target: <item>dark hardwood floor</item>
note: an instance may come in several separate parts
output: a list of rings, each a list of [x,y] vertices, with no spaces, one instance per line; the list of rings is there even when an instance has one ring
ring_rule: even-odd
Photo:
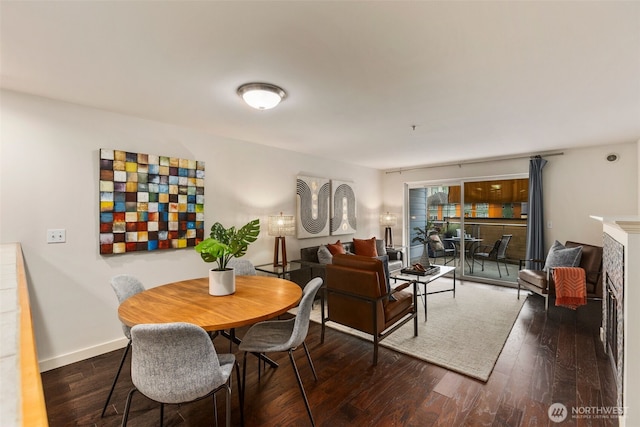
[[[583,406],[615,406],[615,390],[613,374],[599,342],[600,303],[592,302],[576,311],[552,307],[546,317],[542,298],[534,295],[528,298],[513,328],[488,382],[484,383],[381,347],[377,367],[371,366],[372,344],[330,329],[324,344],[320,345],[320,325],[311,323],[307,341],[319,378],[315,383],[302,349],[296,352],[296,358],[317,426],[547,426],[602,426],[617,425],[617,420],[567,418],[561,425],[550,422],[547,412],[551,403],[560,402],[568,408]],[[124,369],[105,417],[99,417],[122,351],[115,351],[41,374],[51,426],[120,426],[127,393],[132,386],[128,368]],[[245,412],[245,426],[305,426],[310,424],[287,354],[271,355],[281,366],[277,369],[266,368],[258,382],[256,358],[249,358]],[[164,426],[208,426],[214,424],[211,398],[192,403],[165,406]],[[159,406],[137,393],[133,400],[129,426],[159,426]],[[235,376],[232,403],[232,425],[241,425]],[[214,341],[218,352],[229,351],[228,341],[218,336]],[[224,426],[224,392],[217,399],[220,422]]]

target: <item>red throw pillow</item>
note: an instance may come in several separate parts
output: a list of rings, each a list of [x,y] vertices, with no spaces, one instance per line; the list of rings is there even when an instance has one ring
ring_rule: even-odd
[[[328,244],[326,245],[332,255],[342,254],[346,253],[342,244],[339,239],[335,244]]]
[[[357,255],[373,257],[377,257],[378,255],[376,247],[376,238],[372,237],[371,239],[353,239],[353,243],[355,254]]]

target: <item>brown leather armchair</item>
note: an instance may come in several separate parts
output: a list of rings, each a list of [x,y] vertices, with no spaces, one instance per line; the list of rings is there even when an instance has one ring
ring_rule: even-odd
[[[550,295],[555,295],[555,286],[553,280],[552,270],[546,271],[542,270],[545,260],[533,259],[531,260],[520,260],[520,269],[518,275],[518,300],[520,297],[520,289],[525,288],[545,298],[545,310],[548,310]],[[603,249],[602,247],[570,241],[566,241],[565,247],[569,248],[579,246],[583,247],[579,266],[585,270],[586,276],[587,299],[601,299],[603,294],[602,291],[602,267]],[[530,262],[540,270],[532,269],[523,269],[525,262]]]
[[[379,259],[354,255],[334,255],[332,264],[327,265],[326,274],[326,302],[328,307],[327,316],[325,317],[324,300],[322,307],[322,327],[321,342],[324,342],[325,326],[329,320],[372,335],[374,342],[373,364],[377,365],[378,345],[380,341],[409,321],[414,319],[414,335],[418,336],[417,301],[417,284],[413,282],[405,282],[392,291],[388,285],[383,265]],[[403,290],[413,284],[413,293]]]

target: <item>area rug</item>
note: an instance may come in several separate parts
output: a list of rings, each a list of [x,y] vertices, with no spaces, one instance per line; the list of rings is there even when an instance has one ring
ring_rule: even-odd
[[[451,292],[429,295],[427,299],[428,321],[424,323],[424,306],[419,298],[419,334],[415,338],[413,334],[413,322],[409,322],[380,342],[381,346],[412,356],[482,381],[487,381],[501,352],[516,319],[524,303],[525,298],[518,300],[514,293],[496,290],[469,282],[463,283],[458,281],[455,299]],[[372,337],[334,322],[327,322],[327,327],[344,332],[372,341]],[[451,287],[451,279],[442,278],[428,285],[430,291]],[[311,314],[311,321],[321,323],[320,305],[316,304]],[[330,329],[327,334],[333,333]]]

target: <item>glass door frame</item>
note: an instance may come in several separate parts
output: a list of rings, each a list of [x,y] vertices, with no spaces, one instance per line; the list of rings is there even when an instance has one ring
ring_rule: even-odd
[[[461,211],[460,220],[460,227],[464,231],[465,224],[464,205],[465,207],[464,194],[464,186],[468,183],[499,180],[522,179],[529,179],[528,173],[512,174],[494,175],[475,177],[439,179],[410,182],[404,182],[403,227],[403,242],[407,249],[407,264],[411,263],[411,243],[410,239],[411,233],[410,226],[411,222],[410,213],[410,189],[419,188],[445,186],[460,186],[460,207]],[[513,282],[502,280],[483,278],[466,273],[464,266],[467,261],[465,247],[466,243],[463,235],[460,244],[459,265],[462,266],[460,275],[462,279],[472,280],[478,282],[501,285],[512,287],[518,286]]]

